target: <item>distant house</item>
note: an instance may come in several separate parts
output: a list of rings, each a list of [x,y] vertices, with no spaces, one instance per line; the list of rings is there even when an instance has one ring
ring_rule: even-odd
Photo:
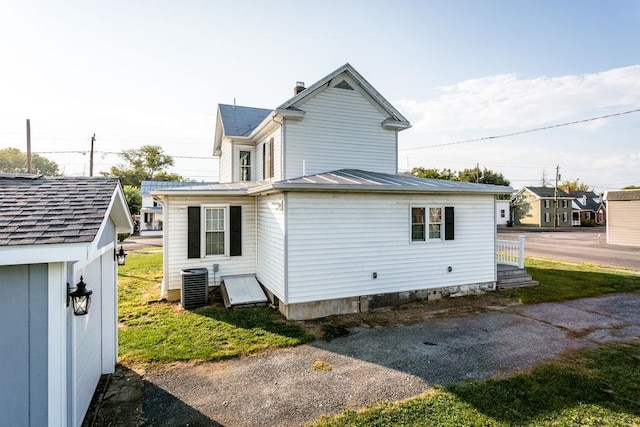
[[[510,187],[419,178],[397,174],[399,133],[411,124],[348,63],[308,87],[297,83],[293,97],[273,109],[218,105],[213,153],[220,157],[220,184],[157,190],[151,193],[164,205],[164,266],[162,295],[179,299],[186,270],[205,269],[210,287],[257,280],[271,301],[289,319],[305,319],[357,312],[413,299],[457,295],[496,288],[496,248],[495,199],[497,194],[511,194]]]
[[[556,190],[552,187],[524,187],[514,194],[511,200],[512,213],[514,225],[522,226],[543,227],[572,227],[572,205],[573,197],[560,189]],[[557,207],[555,203],[557,198]]]
[[[602,197],[591,191],[574,191],[569,193],[573,197],[572,208],[572,224],[575,226],[579,226],[590,222],[599,225],[605,225],[607,216],[606,204]]]
[[[0,174],[0,426],[78,426],[82,423],[101,375],[114,372],[117,356],[117,268],[115,260],[116,234],[131,232],[132,226],[131,218],[119,180],[112,178],[46,178],[41,176]],[[69,287],[74,288],[81,280],[92,293],[87,315],[75,316],[69,304]]]
[[[611,244],[631,246],[640,246],[640,189],[631,190],[609,191],[605,193],[605,199],[607,203],[607,243]]]
[[[142,201],[140,213],[140,236],[162,236],[163,222],[162,205],[155,200],[151,194],[151,192],[158,189],[183,187],[188,186],[193,186],[194,182],[148,181],[146,180],[141,182],[141,191]]]

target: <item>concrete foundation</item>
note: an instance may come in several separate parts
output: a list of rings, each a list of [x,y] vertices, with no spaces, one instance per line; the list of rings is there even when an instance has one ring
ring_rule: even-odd
[[[445,287],[364,296],[290,304],[285,304],[275,298],[279,311],[289,320],[306,320],[325,317],[332,315],[348,314],[368,311],[376,308],[389,307],[416,301],[437,300],[446,297],[456,297],[477,294],[495,290],[496,286],[495,281],[475,284],[460,285]]]

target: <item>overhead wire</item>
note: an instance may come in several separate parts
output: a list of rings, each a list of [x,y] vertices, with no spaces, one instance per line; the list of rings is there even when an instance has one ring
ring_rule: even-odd
[[[589,122],[619,116],[640,112],[640,108],[636,109],[595,117],[556,124],[509,133],[491,136],[438,144],[424,146],[399,149],[398,151],[409,151],[430,148],[463,144],[473,142],[477,142],[496,139],[503,138],[551,129]]]

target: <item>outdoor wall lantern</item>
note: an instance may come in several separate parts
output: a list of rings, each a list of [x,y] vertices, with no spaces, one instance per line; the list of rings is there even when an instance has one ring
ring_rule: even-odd
[[[118,265],[125,265],[127,255],[123,249],[122,245],[120,248],[120,249],[115,255],[116,260]],[[114,251],[115,253],[115,248]]]
[[[81,275],[80,282],[76,286],[75,290],[72,291],[72,289],[67,282],[67,308],[69,305],[70,300],[72,302],[74,314],[79,316],[87,314],[89,309],[92,291],[86,289],[86,282],[85,284]]]

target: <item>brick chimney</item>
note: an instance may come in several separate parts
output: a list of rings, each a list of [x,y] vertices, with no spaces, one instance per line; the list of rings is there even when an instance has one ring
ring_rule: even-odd
[[[298,81],[297,80],[296,85],[294,88],[294,95],[297,95],[304,90],[305,90],[305,86],[304,82]]]

